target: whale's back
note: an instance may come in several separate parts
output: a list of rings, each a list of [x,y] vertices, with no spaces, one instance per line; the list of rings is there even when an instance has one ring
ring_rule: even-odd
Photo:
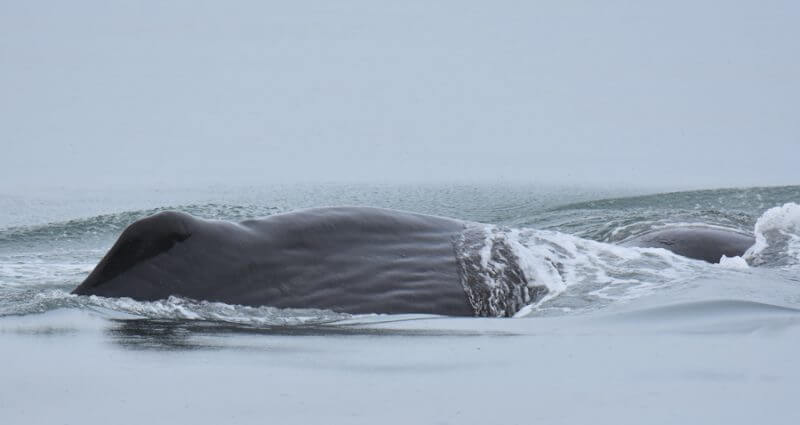
[[[754,237],[734,230],[710,227],[692,226],[673,227],[652,231],[635,237],[624,242],[626,246],[662,248],[679,255],[712,263],[719,263],[723,255],[729,257],[742,256],[755,242]]]
[[[464,227],[464,223],[457,220],[375,208],[341,207],[304,210],[236,223],[198,219],[183,213],[165,212],[140,220],[129,226],[91,274],[73,293],[152,300],[177,296],[242,305],[266,305],[284,308],[316,308],[353,313],[429,313],[455,315],[473,315],[460,281],[453,243]]]

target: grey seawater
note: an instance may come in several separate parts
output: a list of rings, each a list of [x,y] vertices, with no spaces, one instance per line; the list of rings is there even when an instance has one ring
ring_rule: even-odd
[[[624,190],[538,187],[530,185],[295,185],[228,188],[199,187],[152,190],[129,188],[124,191],[51,191],[0,196],[0,417],[3,423],[139,423],[146,422],[239,423],[305,423],[322,420],[334,423],[614,422],[623,423],[742,422],[797,423],[800,417],[794,408],[800,373],[795,361],[800,333],[800,186],[644,194]],[[325,311],[243,307],[176,298],[151,303],[69,295],[108,249],[125,226],[155,212],[172,208],[210,219],[241,220],[304,208],[333,205],[370,205],[484,222],[493,239],[510,245],[525,271],[550,288],[548,296],[524,309],[513,319],[375,315],[355,316]],[[715,266],[678,257],[662,250],[623,248],[614,244],[644,231],[674,224],[722,226],[756,234],[764,244],[744,257]],[[557,271],[543,258],[557,259],[564,266]]]

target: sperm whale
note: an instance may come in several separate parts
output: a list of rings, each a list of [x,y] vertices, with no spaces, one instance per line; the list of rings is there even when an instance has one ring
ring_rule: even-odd
[[[484,234],[476,230],[480,224],[454,219],[371,207],[332,207],[301,210],[237,223],[202,219],[180,212],[166,211],[138,220],[126,228],[112,247],[83,282],[74,290],[73,294],[131,298],[148,302],[175,296],[232,304],[286,308],[317,308],[349,313],[421,313],[457,316],[490,315],[512,315],[524,305],[541,299],[547,292],[546,287],[527,280],[512,252],[500,252],[510,247],[496,246],[492,254],[504,259],[502,266],[491,270],[493,280],[506,282],[503,291],[515,293],[508,301],[492,296],[492,288],[479,278],[480,256],[459,255],[457,247],[470,237],[474,246],[480,246]],[[677,254],[711,262],[718,262],[721,256],[741,255],[754,242],[753,238],[731,230],[699,228],[675,228],[650,232],[623,242],[628,246],[665,248]]]

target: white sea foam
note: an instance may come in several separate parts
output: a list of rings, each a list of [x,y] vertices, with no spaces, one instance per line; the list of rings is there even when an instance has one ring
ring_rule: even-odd
[[[282,309],[271,307],[253,307],[213,302],[191,300],[179,297],[170,297],[165,300],[146,302],[137,301],[129,298],[109,298],[90,296],[87,301],[91,305],[148,318],[162,319],[206,320],[260,326],[292,326],[323,323],[350,318],[351,315],[324,310],[304,309]]]
[[[111,315],[121,314],[150,319],[169,320],[200,320],[231,323],[250,326],[291,326],[321,324],[353,318],[353,315],[325,310],[309,309],[282,309],[271,307],[253,307],[215,302],[199,301],[174,296],[164,300],[150,301],[137,301],[130,298],[110,298],[95,296],[77,296],[63,290],[47,290],[22,295],[19,303],[24,305],[17,306],[16,314],[25,313],[44,312],[61,308],[73,308],[88,309]]]
[[[729,257],[723,255],[720,260],[719,265],[720,267],[732,269],[748,269],[749,265],[745,259],[739,256]]]
[[[762,214],[756,222],[754,232],[756,240],[755,244],[742,256],[752,264],[773,264],[785,266],[795,266],[800,264],[800,205],[792,202],[778,207],[771,208]]]
[[[626,247],[588,240],[559,232],[529,229],[511,229],[495,226],[485,226],[483,238],[473,237],[473,241],[460,243],[462,267],[467,275],[465,287],[476,314],[494,316],[525,315],[542,306],[560,300],[554,308],[560,311],[573,310],[573,305],[564,305],[564,299],[572,300],[603,299],[610,301],[622,301],[640,297],[666,285],[676,285],[694,278],[710,265],[678,256],[663,249]],[[481,241],[478,247],[475,241]]]

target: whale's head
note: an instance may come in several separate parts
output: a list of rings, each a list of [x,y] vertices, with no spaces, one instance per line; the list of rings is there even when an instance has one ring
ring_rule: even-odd
[[[110,250],[85,280],[72,293],[82,295],[98,294],[96,295],[112,294],[119,285],[131,286],[126,290],[132,291],[134,299],[139,289],[142,298],[152,298],[148,295],[154,282],[151,277],[161,275],[165,277],[169,272],[159,258],[191,238],[197,219],[188,214],[171,211],[165,211],[136,221],[127,227]],[[161,273],[153,273],[154,269]]]

